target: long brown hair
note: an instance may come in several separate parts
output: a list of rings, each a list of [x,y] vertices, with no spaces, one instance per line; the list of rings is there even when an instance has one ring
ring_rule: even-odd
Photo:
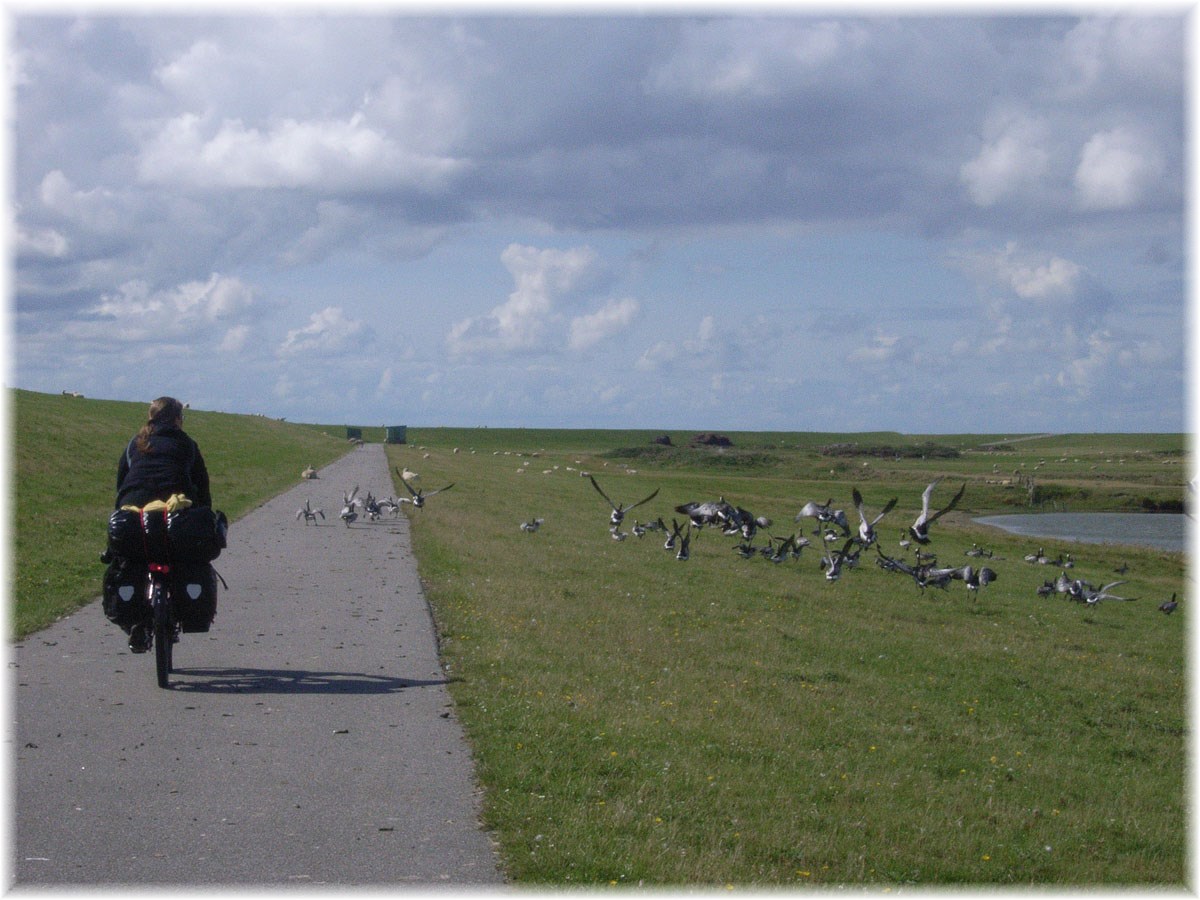
[[[150,404],[147,420],[135,437],[137,449],[142,453],[150,452],[149,437],[157,427],[173,425],[183,414],[183,406],[179,401],[171,397],[164,396],[156,399]]]

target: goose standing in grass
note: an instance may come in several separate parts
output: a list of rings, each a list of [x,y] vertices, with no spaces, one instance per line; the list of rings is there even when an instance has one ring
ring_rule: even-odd
[[[655,489],[651,494],[641,500],[627,506],[620,504],[614,503],[600,487],[594,477],[589,473],[588,477],[596,491],[606,500],[612,509],[610,520],[611,526],[619,526],[622,522],[626,513],[635,508],[647,502],[657,496],[659,489]]]
[[[947,512],[955,508],[965,492],[965,483],[946,506],[936,512],[930,513],[930,503],[933,491],[942,479],[939,477],[929,484],[922,494],[922,511],[909,530],[909,534],[919,543],[924,545],[930,543],[929,529],[930,525]]]
[[[426,499],[453,487],[455,483],[451,483],[443,487],[430,491],[424,491],[418,488],[414,488],[403,476],[399,469],[397,469],[398,474],[401,474],[401,482],[409,493],[411,499],[399,498],[399,502],[411,502],[415,508],[423,508]]]
[[[858,529],[858,539],[864,548],[869,547],[877,541],[878,537],[875,527],[884,516],[894,508],[898,498],[893,497],[886,503],[879,514],[869,521],[866,513],[864,499],[856,486],[852,491],[852,498],[860,518],[860,523]]]
[[[1169,601],[1165,601],[1159,605],[1158,610],[1168,615],[1175,611],[1178,605],[1176,597],[1176,593],[1173,593]]]
[[[533,518],[529,520],[524,521],[520,524],[520,528],[523,532],[530,533],[536,533],[544,522],[544,518]]]
[[[318,516],[323,520],[325,519],[324,513],[322,509],[312,509],[310,500],[306,499],[304,506],[297,511],[296,520],[303,518],[306,525],[315,521]]]

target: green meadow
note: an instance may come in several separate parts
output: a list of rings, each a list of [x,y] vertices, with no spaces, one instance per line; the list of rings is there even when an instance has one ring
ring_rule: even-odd
[[[1106,887],[1184,886],[1187,876],[1185,653],[1188,599],[1169,617],[1156,608],[1173,593],[1184,598],[1186,555],[1123,545],[1092,545],[1018,537],[971,522],[976,515],[1056,509],[1136,512],[1183,509],[1188,458],[1183,435],[911,435],[724,432],[732,447],[690,447],[692,433],[631,431],[410,428],[407,444],[386,446],[391,464],[415,471],[424,490],[455,484],[407,513],[458,711],[474,749],[487,827],[495,832],[509,879],[521,886],[777,887],[859,885]],[[15,392],[15,634],[26,633],[98,594],[100,550],[117,455],[144,415],[143,404],[112,404]],[[675,505],[720,497],[772,519],[771,536],[813,530],[793,518],[805,501],[833,499],[855,521],[849,493],[857,485],[871,511],[899,498],[879,528],[884,553],[912,556],[898,541],[919,507],[921,489],[937,476],[934,506],[967,483],[960,507],[934,523],[931,550],[943,565],[963,565],[968,548],[984,548],[999,579],[972,597],[960,582],[922,592],[911,580],[878,567],[872,550],[833,584],[822,577],[818,535],[799,558],[780,563],[735,554],[735,540],[709,528],[693,534],[687,561],[663,549],[663,534],[632,535],[634,523],[679,518]],[[304,464],[321,465],[345,451],[344,427],[297,426],[256,418],[192,412],[185,425],[203,445],[223,507],[234,517],[294,483]],[[1087,607],[1036,591],[1062,570],[1023,560],[1041,546],[1049,556],[1072,554],[1072,575],[1095,583],[1125,579],[1118,593],[1138,600]],[[587,472],[620,504],[659,494],[627,515],[621,542],[609,536],[609,508],[582,473]],[[535,534],[518,527],[535,516],[545,522]]]

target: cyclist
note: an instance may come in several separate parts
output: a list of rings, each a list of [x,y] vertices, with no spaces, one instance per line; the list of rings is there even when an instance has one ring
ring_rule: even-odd
[[[141,507],[154,500],[166,500],[173,494],[183,494],[197,506],[212,506],[208,472],[198,444],[182,430],[184,408],[177,399],[164,396],[151,402],[147,421],[129,443],[118,464],[116,508],[128,505]]]
[[[128,444],[118,463],[115,509],[127,506],[141,507],[155,500],[168,500],[172,495],[183,494],[196,506],[212,507],[208,472],[198,443],[183,431],[183,405],[174,398],[163,395],[150,404],[147,421]],[[146,652],[151,645],[152,633],[148,621],[134,623],[130,628],[129,649],[136,654]]]

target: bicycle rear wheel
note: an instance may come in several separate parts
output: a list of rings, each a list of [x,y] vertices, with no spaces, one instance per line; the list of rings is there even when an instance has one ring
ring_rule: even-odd
[[[153,627],[157,682],[160,688],[169,688],[169,676],[172,670],[173,660],[173,630],[166,587],[155,580],[152,590]]]

